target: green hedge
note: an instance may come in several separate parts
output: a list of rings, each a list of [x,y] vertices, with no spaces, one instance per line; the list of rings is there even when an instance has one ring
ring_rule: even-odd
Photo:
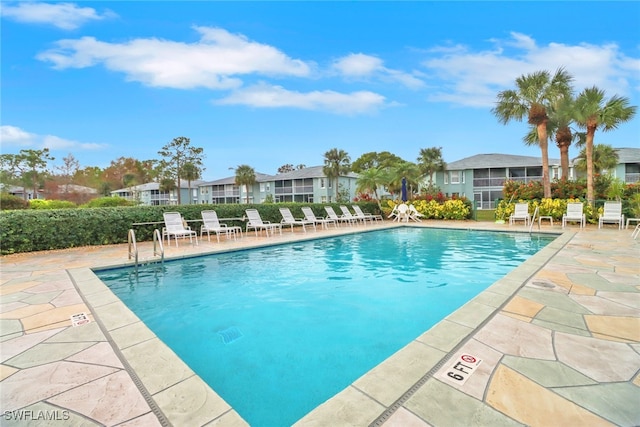
[[[309,205],[317,216],[326,216],[324,205],[330,205],[339,212],[339,204],[276,203],[278,204],[240,204],[160,206],[109,207],[105,208],[37,210],[16,210],[0,212],[0,254],[5,255],[15,253],[49,250],[86,246],[126,243],[129,229],[134,228],[137,241],[152,240],[153,230],[162,228],[162,224],[133,226],[134,223],[163,222],[163,212],[172,211],[180,212],[185,220],[201,220],[201,210],[215,210],[220,218],[243,218],[246,209],[253,208],[258,209],[264,221],[280,222],[282,218],[278,208],[289,207],[295,217],[303,217],[301,207]],[[365,212],[380,214],[377,204],[373,202],[358,202]],[[238,225],[245,229],[245,221],[224,221],[230,225]],[[199,223],[195,222],[192,228],[199,232]]]

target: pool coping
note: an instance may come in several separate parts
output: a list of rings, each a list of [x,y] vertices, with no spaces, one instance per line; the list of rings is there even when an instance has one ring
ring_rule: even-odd
[[[454,355],[455,351],[479,328],[494,316],[516,293],[539,270],[575,236],[575,231],[539,230],[535,234],[550,234],[558,236],[554,240],[454,312],[363,375],[343,390],[301,418],[294,425],[326,425],[336,420],[336,414],[351,411],[357,416],[356,425],[380,425],[394,412],[441,366]],[[196,374],[133,313],[96,275],[95,271],[131,266],[131,262],[95,267],[72,268],[67,271],[80,295],[92,312],[94,318],[152,410],[162,425],[206,424],[214,421],[220,425],[249,425],[233,408]],[[478,227],[441,227],[430,224],[394,224],[379,227],[346,229],[334,234],[321,236],[310,234],[298,237],[295,241],[314,240],[350,234],[402,227],[421,227],[493,232],[524,233],[529,231],[510,229],[489,229]],[[264,239],[247,246],[230,250],[235,251],[292,243],[292,241],[276,241]],[[165,258],[169,260],[231,252],[223,247],[202,253]]]

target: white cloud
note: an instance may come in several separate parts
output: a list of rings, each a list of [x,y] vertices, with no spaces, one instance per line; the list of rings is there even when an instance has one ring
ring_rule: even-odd
[[[274,47],[251,41],[241,35],[232,34],[220,28],[193,27],[202,36],[198,42],[190,44],[153,38],[137,39],[124,43],[109,43],[99,41],[92,37],[57,41],[57,48],[38,54],[37,59],[50,62],[58,69],[73,68],[82,68],[102,64],[109,70],[124,73],[129,81],[137,81],[150,86],[186,89],[201,87],[212,89],[232,89],[241,86],[243,82],[236,76],[253,74],[302,77],[310,75],[311,65],[299,60],[290,58]]]
[[[0,143],[4,146],[28,146],[33,145],[37,138],[37,136],[27,132],[17,127],[8,125],[2,125],[0,128]]]
[[[331,112],[341,114],[359,114],[373,112],[384,106],[385,98],[381,95],[367,91],[359,91],[346,94],[328,90],[304,93],[286,90],[280,86],[273,86],[262,83],[236,91],[227,97],[214,103],[222,105],[244,105],[263,108],[280,108],[287,107]]]
[[[9,147],[13,146],[23,149],[29,149],[27,148],[38,149],[49,148],[50,151],[65,150],[99,150],[107,148],[105,144],[87,143],[83,143],[76,141],[66,139],[51,135],[40,135],[28,132],[14,126],[4,125],[0,127],[0,141],[4,147]]]
[[[384,63],[381,59],[374,56],[359,53],[345,56],[334,61],[332,65],[332,70],[349,79],[360,79],[375,78],[385,82],[392,82],[399,83],[414,90],[424,86],[424,82],[411,74],[385,67]]]
[[[608,96],[616,94],[627,97],[632,90],[637,90],[640,80],[640,59],[626,57],[616,44],[595,45],[584,43],[577,45],[569,45],[558,43],[550,43],[544,46],[538,46],[533,38],[514,32],[508,40],[491,40],[495,47],[490,50],[473,52],[462,46],[436,48],[430,51],[430,58],[422,63],[432,74],[434,81],[433,85],[439,87],[429,95],[429,100],[450,102],[463,105],[485,107],[494,105],[496,93],[501,90],[513,88],[517,77],[544,69],[553,73],[562,66],[575,77],[574,86],[577,92],[594,85],[605,90]]]
[[[29,2],[20,2],[15,4],[5,3],[0,10],[2,16],[24,23],[45,24],[52,25],[65,30],[73,30],[90,21],[114,17],[114,13],[110,11],[106,11],[102,15],[97,13],[95,9],[87,7],[79,7],[72,3],[51,3]]]

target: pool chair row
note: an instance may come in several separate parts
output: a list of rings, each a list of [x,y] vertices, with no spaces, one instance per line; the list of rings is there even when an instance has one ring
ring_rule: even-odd
[[[162,232],[163,238],[167,238],[167,244],[170,245],[172,237],[175,241],[176,246],[178,246],[178,238],[189,238],[191,243],[198,244],[198,234],[192,229],[178,212],[166,212],[163,214],[164,220],[164,227]],[[215,234],[219,243],[221,234],[225,234],[228,239],[232,237],[236,239],[238,234],[242,235],[242,228],[238,226],[231,226],[221,223],[215,211],[211,210],[201,211],[202,225],[200,229],[201,240],[206,232],[209,242],[211,233]]]
[[[338,215],[331,206],[325,206],[327,217],[317,217],[310,207],[301,207],[304,218],[295,218],[289,208],[279,208],[282,219],[280,223],[272,223],[268,221],[263,221],[257,209],[250,209],[246,210],[247,224],[246,231],[254,230],[257,236],[259,231],[264,231],[266,235],[274,235],[276,231],[282,234],[282,226],[289,226],[293,233],[295,226],[301,226],[305,233],[307,230],[307,226],[311,226],[317,232],[317,225],[321,225],[323,229],[328,229],[330,226],[337,227],[342,223],[346,223],[352,225],[359,223],[373,223],[373,221],[382,220],[382,216],[363,212],[359,206],[353,205],[354,213],[352,214],[346,206],[340,206],[342,214]]]

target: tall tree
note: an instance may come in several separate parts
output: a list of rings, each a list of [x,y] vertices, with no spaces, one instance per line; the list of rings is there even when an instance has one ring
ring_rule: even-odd
[[[351,164],[351,170],[354,172],[359,173],[373,167],[381,169],[389,169],[393,167],[404,160],[388,151],[384,151],[382,152],[369,152],[363,154]]]
[[[340,149],[334,148],[324,153],[324,161],[323,172],[327,178],[327,179],[335,181],[336,201],[340,199],[338,184],[338,180],[341,175],[345,175],[349,173],[351,169],[350,158],[347,152]]]
[[[421,176],[420,168],[414,163],[406,161],[403,161],[396,164],[390,171],[388,189],[395,194],[401,191],[402,183],[402,179],[405,177],[408,189],[408,195],[411,200],[415,189],[418,189]]]
[[[383,186],[387,183],[388,179],[387,172],[383,169],[372,167],[361,172],[356,182],[356,192],[373,193],[380,210],[382,210],[380,199],[378,195],[377,189]]]
[[[164,146],[157,153],[164,158],[160,160],[159,165],[163,172],[162,175],[166,178],[171,178],[177,181],[178,204],[181,204],[181,181],[182,171],[185,164],[191,163],[197,167],[202,169],[203,148],[192,146],[189,138],[181,136],[175,138]]]
[[[191,190],[191,185],[192,181],[199,179],[201,176],[201,169],[192,163],[188,162],[183,165],[181,177],[188,181],[189,203],[190,205],[192,201]]]
[[[420,171],[423,175],[428,177],[430,188],[433,184],[433,174],[436,172],[441,172],[446,170],[446,163],[442,157],[442,147],[432,147],[430,148],[422,148],[417,159]]]
[[[60,173],[64,183],[65,187],[65,192],[69,193],[69,185],[73,182],[73,178],[80,167],[79,161],[74,157],[72,153],[69,153],[68,156],[63,158],[63,164],[56,168]]]
[[[618,163],[618,152],[611,145],[603,144],[597,144],[593,146],[592,155],[592,166],[594,175],[600,174],[604,171],[609,171],[615,168]],[[586,146],[580,152],[575,161],[575,165],[576,169],[582,172],[586,172],[588,170],[587,161]]]
[[[235,170],[235,184],[239,186],[245,186],[246,201],[247,205],[249,202],[249,188],[256,183],[256,175],[254,169],[248,165],[239,165]]]
[[[594,86],[593,87],[584,89],[576,98],[575,113],[575,121],[580,128],[586,129],[585,152],[587,167],[587,199],[589,203],[593,205],[594,199],[594,175],[593,152],[595,132],[599,129],[605,132],[616,129],[620,124],[632,119],[635,115],[637,107],[629,105],[629,99],[615,95],[609,99],[605,99],[605,92]]]
[[[18,176],[23,185],[23,196],[26,201],[27,198],[27,187],[31,186],[33,190],[33,198],[37,199],[37,192],[39,185],[43,184],[43,180],[47,173],[48,162],[56,159],[50,156],[48,147],[40,150],[34,150],[30,149],[22,150],[16,155],[5,155],[3,162],[7,164],[13,170],[13,174]]]
[[[518,77],[516,81],[516,90],[506,90],[498,93],[496,106],[491,111],[503,125],[512,120],[521,121],[528,116],[528,123],[536,127],[538,140],[541,152],[543,172],[543,181],[544,197],[551,198],[551,190],[549,172],[548,145],[548,138],[547,127],[548,117],[547,110],[560,99],[570,97],[572,93],[571,83],[574,78],[562,68],[559,68],[553,76],[547,71],[540,71]]]

